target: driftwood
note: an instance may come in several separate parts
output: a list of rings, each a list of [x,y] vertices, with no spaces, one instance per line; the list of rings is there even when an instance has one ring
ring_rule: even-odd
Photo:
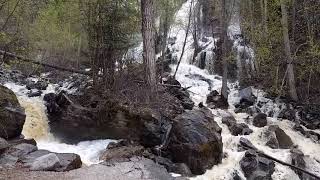
[[[0,54],[4,56],[10,57],[16,59],[26,62],[35,64],[40,65],[46,67],[53,68],[58,70],[63,71],[74,73],[76,73],[86,75],[92,75],[88,72],[74,69],[71,69],[63,67],[53,65],[38,61],[21,56],[8,52],[1,50],[0,49]]]
[[[290,167],[298,171],[302,172],[311,176],[315,178],[320,180],[320,177],[306,170],[291,164],[285,162],[275,158],[271,156],[264,153],[263,151],[256,149],[253,148],[244,144],[240,144],[244,147],[248,149],[254,150],[256,153],[266,158],[278,163],[282,164],[282,165]]]

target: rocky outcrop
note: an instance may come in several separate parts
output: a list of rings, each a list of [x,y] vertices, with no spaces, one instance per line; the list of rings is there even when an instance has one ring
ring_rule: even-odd
[[[312,140],[317,143],[320,143],[320,134],[314,131],[305,129],[305,128],[298,124],[294,125],[293,129],[297,131],[298,132],[299,132],[306,137],[311,139]]]
[[[248,180],[257,180],[261,179],[266,180],[272,180],[272,175],[275,170],[275,166],[274,162],[263,157],[258,156],[254,151],[250,150],[248,150],[245,154],[245,156],[241,159],[240,164],[240,166],[245,176]]]
[[[42,90],[46,90],[48,86],[48,83],[46,81],[42,80],[35,81],[28,79],[26,82],[26,88],[29,90],[36,89],[41,91]]]
[[[291,139],[279,126],[275,125],[271,125],[265,133],[266,136],[268,140],[267,139],[266,145],[274,149],[290,149],[292,146],[293,148],[293,143]]]
[[[187,111],[174,119],[173,127],[172,127],[170,143],[168,145],[168,149],[172,157],[173,162],[180,163],[185,163],[191,170],[193,174],[200,174],[204,173],[206,169],[208,169],[217,164],[221,162],[223,154],[222,149],[223,145],[221,135],[221,129],[214,120],[212,113],[208,109],[203,108],[198,110]]]
[[[256,114],[253,118],[253,125],[257,127],[263,127],[267,125],[267,115],[263,113],[260,113]]]
[[[19,137],[22,131],[26,116],[24,110],[20,105],[15,95],[12,91],[5,87],[0,85],[0,125],[1,123],[0,136],[2,138],[8,139],[12,138]]]

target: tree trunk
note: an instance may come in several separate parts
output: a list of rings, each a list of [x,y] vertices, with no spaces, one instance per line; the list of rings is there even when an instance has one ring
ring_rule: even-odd
[[[143,59],[145,67],[146,79],[148,84],[153,92],[155,91],[157,82],[156,73],[156,64],[155,49],[155,45],[154,18],[154,0],[141,0],[142,23],[143,48]]]
[[[162,76],[164,71],[163,67],[164,69],[164,64],[166,52],[167,42],[169,27],[169,16],[168,18],[169,10],[169,4],[168,0],[166,0],[165,3],[166,3],[165,6],[165,12],[164,17],[165,15],[163,22],[164,20],[163,24],[163,28],[162,45],[161,49],[162,53],[161,60],[162,64],[161,71],[161,78]]]
[[[222,17],[221,18],[221,24],[222,30],[221,34],[222,48],[222,55],[223,71],[222,86],[221,93],[222,97],[225,99],[226,103],[228,99],[228,89],[227,85],[228,71],[227,56],[226,58],[227,52],[227,31],[228,25],[227,20],[227,16],[226,1],[224,0],[222,0],[221,13]]]
[[[286,60],[287,62],[288,74],[288,78],[290,97],[295,101],[299,100],[298,99],[295,83],[295,77],[293,67],[293,59],[291,53],[290,41],[289,37],[288,28],[288,17],[287,10],[285,2],[285,0],[280,0],[281,5],[282,21],[283,36],[284,40]]]

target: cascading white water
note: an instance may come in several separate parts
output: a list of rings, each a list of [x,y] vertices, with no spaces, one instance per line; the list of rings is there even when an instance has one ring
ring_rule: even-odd
[[[265,145],[266,140],[262,136],[267,127],[263,128],[258,128],[248,124],[250,128],[254,131],[252,134],[244,136],[232,136],[227,126],[221,123],[221,115],[224,111],[217,109],[213,109],[212,112],[215,116],[215,120],[222,129],[223,149],[227,156],[223,159],[221,164],[215,166],[203,175],[192,178],[190,179],[201,180],[225,180],[232,179],[234,171],[237,171],[242,178],[245,179],[240,167],[239,163],[245,152],[238,152],[237,146],[241,137],[244,137],[248,139],[258,148],[267,154],[286,162],[291,162],[290,154],[290,150],[280,149],[272,149]],[[276,124],[289,135],[293,141],[306,156],[305,160],[307,164],[307,169],[315,174],[320,175],[320,152],[319,154],[320,145],[305,137],[292,129],[294,125],[292,122],[286,120],[280,121],[276,117],[280,109],[279,105],[273,102],[273,101],[262,96],[263,92],[258,90],[254,90],[259,101],[266,102],[264,106],[260,109],[267,114],[270,110],[274,112],[274,118],[268,118],[268,125]],[[188,38],[186,54],[183,59],[176,76],[177,80],[181,83],[183,87],[191,87],[189,90],[193,101],[197,104],[201,102],[206,102],[206,97],[210,92],[208,83],[190,76],[196,74],[212,81],[212,90],[220,90],[222,84],[220,76],[214,75],[210,75],[207,70],[202,70],[192,65],[189,65],[191,54],[195,51],[192,47],[192,36],[190,33]],[[171,48],[177,57],[181,56],[181,51],[185,34],[185,30],[181,28],[181,24],[186,24],[188,19],[188,10],[190,7],[192,0],[188,0],[176,14],[176,22],[180,22],[172,28],[170,37],[177,37],[177,41]],[[245,50],[253,58],[254,57],[253,50],[250,48],[244,49],[240,44],[238,39],[231,39],[237,35],[241,34],[239,15],[235,7],[235,13],[228,30],[228,35],[231,40],[234,40],[234,48],[240,53]],[[239,101],[238,91],[234,88],[236,84],[228,84],[230,91],[230,93],[228,101],[231,106],[228,111],[234,116],[239,123],[244,123],[244,120],[250,115],[243,113],[235,114],[233,105]],[[272,177],[275,180],[285,180],[283,179],[299,180],[299,177],[289,168],[276,163],[275,171]],[[173,71],[177,66],[172,66]],[[254,66],[253,62],[248,62],[253,66]]]
[[[74,153],[80,155],[82,162],[86,165],[90,165],[99,163],[99,157],[101,152],[106,149],[107,145],[111,142],[114,142],[114,140],[102,140],[86,141],[73,145],[62,143],[57,139],[50,133],[50,129],[48,124],[48,120],[46,112],[46,108],[44,104],[43,97],[33,97],[31,98],[26,95],[28,91],[25,86],[22,86],[12,83],[3,84],[10,89],[16,94],[21,106],[25,108],[26,116],[26,120],[23,129],[22,134],[27,138],[32,138],[36,140],[38,148],[41,149],[48,150],[52,152],[63,153]],[[42,93],[45,94],[52,92],[55,92],[56,85],[49,84],[48,89]],[[69,88],[63,87],[61,88],[66,90]],[[66,83],[65,86],[69,86]]]

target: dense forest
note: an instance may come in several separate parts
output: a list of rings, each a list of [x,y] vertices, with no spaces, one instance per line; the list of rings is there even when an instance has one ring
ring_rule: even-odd
[[[309,180],[318,179],[320,175],[320,157],[318,153],[320,146],[320,0],[79,0],[0,0],[0,168],[0,179],[25,179],[22,174],[27,173],[30,178],[39,179],[111,179],[175,179],[193,177],[197,179],[246,179],[250,180],[265,179],[296,179]],[[64,172],[61,174],[49,173],[45,171]]]

